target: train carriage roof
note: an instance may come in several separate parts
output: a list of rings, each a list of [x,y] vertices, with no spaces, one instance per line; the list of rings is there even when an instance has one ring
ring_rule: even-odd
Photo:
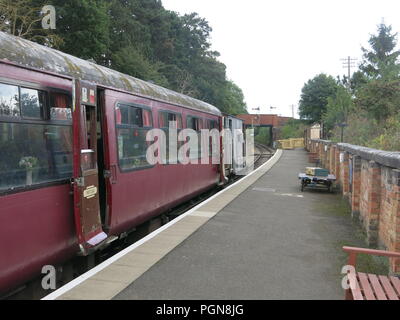
[[[215,107],[207,103],[139,79],[76,57],[62,52],[27,40],[22,38],[13,36],[0,31],[0,61],[9,61],[25,67],[37,69],[93,82],[97,84],[130,92],[139,95],[170,103],[175,104],[199,111],[214,114],[220,116],[221,112]]]

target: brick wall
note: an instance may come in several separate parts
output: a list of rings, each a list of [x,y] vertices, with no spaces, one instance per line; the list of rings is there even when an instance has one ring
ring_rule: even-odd
[[[326,140],[309,140],[306,147],[307,151],[318,153],[322,165],[337,177],[337,182],[344,197],[348,199],[352,212],[352,217],[359,220],[367,235],[367,243],[372,246],[391,251],[400,252],[400,153],[388,152],[340,143],[336,144]],[[400,274],[400,259],[390,259],[390,273]]]

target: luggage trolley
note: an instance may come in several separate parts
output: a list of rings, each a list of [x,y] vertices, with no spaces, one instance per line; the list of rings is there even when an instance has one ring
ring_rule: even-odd
[[[298,177],[301,181],[301,191],[303,192],[305,188],[326,189],[330,192],[333,192],[333,184],[336,180],[335,175],[329,174],[328,170],[321,168],[311,168],[307,167],[305,173],[299,173]]]

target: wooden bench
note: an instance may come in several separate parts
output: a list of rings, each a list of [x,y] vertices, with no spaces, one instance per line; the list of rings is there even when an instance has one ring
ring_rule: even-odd
[[[400,300],[400,279],[393,276],[385,276],[372,274],[368,274],[355,271],[355,274],[348,273],[348,280],[353,281],[355,285],[346,290],[346,300]],[[378,256],[384,256],[394,258],[400,258],[400,253],[387,251],[370,249],[349,247],[345,246],[343,250],[348,253],[349,257],[348,261],[348,265],[352,266],[356,269],[357,254],[368,254]]]

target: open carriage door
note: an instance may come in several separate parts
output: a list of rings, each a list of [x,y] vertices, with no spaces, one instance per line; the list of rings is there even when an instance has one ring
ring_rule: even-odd
[[[100,213],[98,182],[97,149],[97,137],[96,86],[80,80],[75,80],[75,84],[73,112],[73,152],[74,160],[73,178],[74,210],[75,226],[80,248],[83,254],[87,254],[89,249],[106,239],[107,235],[103,232]]]

